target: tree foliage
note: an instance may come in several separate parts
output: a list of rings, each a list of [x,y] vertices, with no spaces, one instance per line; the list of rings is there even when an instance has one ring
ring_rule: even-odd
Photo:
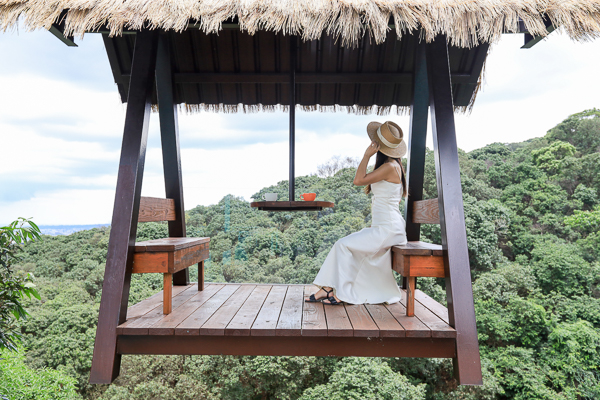
[[[483,387],[457,387],[450,361],[438,359],[178,356],[124,356],[120,378],[110,387],[87,385],[110,228],[94,229],[62,237],[44,237],[44,241],[28,240],[11,270],[12,276],[26,279],[28,273],[36,274],[41,301],[18,298],[32,316],[14,327],[24,336],[26,367],[41,371],[54,369],[76,382],[78,393],[85,399],[322,399],[429,399],[433,400],[600,399],[600,208],[600,111],[592,109],[569,117],[542,137],[519,143],[494,143],[468,153],[459,150],[466,230],[484,380]],[[247,200],[229,194],[215,205],[194,207],[186,212],[188,235],[211,237],[210,258],[206,264],[207,282],[311,283],[332,246],[340,238],[370,225],[370,197],[352,183],[356,169],[333,159],[331,171],[296,178],[296,193],[315,192],[319,200],[334,201],[335,208],[318,212],[264,212],[251,208]],[[130,305],[162,290],[162,278],[157,274],[135,274],[131,280]],[[433,151],[427,151],[425,163],[424,199],[438,196]],[[445,304],[445,280],[426,277],[418,280],[419,289]],[[138,225],[138,240],[167,237],[167,224],[146,223]],[[279,200],[288,200],[287,180],[260,190],[251,197],[257,201],[266,192],[278,193]],[[421,225],[422,240],[441,243],[440,225]],[[190,272],[192,281],[197,276],[195,267]]]

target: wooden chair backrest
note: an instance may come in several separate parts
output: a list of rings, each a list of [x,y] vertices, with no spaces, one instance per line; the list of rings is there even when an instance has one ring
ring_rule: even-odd
[[[422,224],[440,224],[439,212],[438,199],[432,199],[417,201],[413,201],[413,209],[412,222]]]
[[[139,211],[138,222],[148,222],[171,221],[176,221],[175,204],[174,199],[168,199],[148,197],[141,197],[140,202],[140,207]]]

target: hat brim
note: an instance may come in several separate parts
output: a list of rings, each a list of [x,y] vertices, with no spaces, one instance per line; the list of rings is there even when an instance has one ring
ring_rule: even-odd
[[[383,124],[378,122],[373,121],[368,124],[367,129],[367,133],[371,140],[377,142],[380,146],[379,151],[388,156],[394,158],[401,158],[407,153],[407,148],[406,141],[403,139],[399,146],[395,148],[391,148],[382,143],[377,134],[377,129]],[[388,122],[397,128],[399,132],[402,132],[401,128],[396,124],[390,121]]]

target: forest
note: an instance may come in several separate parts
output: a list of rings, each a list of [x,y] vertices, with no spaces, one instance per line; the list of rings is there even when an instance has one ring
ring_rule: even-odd
[[[458,386],[452,375],[452,362],[448,359],[198,356],[124,356],[120,376],[112,385],[88,385],[110,228],[97,228],[63,236],[43,236],[29,240],[19,248],[17,261],[2,277],[15,276],[40,295],[25,296],[20,300],[28,314],[14,320],[12,326],[20,337],[14,349],[5,346],[0,355],[0,399],[91,399],[114,400],[229,399],[244,400],[289,399],[313,400],[372,399],[490,400],[517,399],[600,399],[600,110],[592,109],[570,116],[541,137],[518,143],[494,143],[470,152],[459,151],[468,244],[483,374],[483,386]],[[217,204],[186,210],[187,235],[211,237],[210,258],[206,265],[206,282],[311,283],[334,241],[370,225],[370,197],[352,183],[356,168],[335,158],[312,175],[296,177],[296,193],[316,192],[318,199],[335,202],[335,208],[318,212],[264,212],[251,208],[249,201],[228,194]],[[162,289],[162,277],[158,274],[133,275],[129,302],[133,305]],[[419,278],[417,287],[445,305],[444,279]],[[424,198],[437,197],[433,151],[427,150]],[[137,232],[138,240],[167,237],[166,223],[140,223]],[[287,199],[288,181],[282,181],[251,196],[258,200],[265,192],[277,192],[280,199]],[[421,225],[423,239],[441,244],[440,225]],[[198,277],[195,267],[190,269],[192,281]]]

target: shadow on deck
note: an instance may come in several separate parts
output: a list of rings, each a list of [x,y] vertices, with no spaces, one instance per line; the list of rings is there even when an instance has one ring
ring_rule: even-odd
[[[162,313],[162,291],[128,308],[128,320],[117,328],[118,341],[117,350],[119,354],[195,354],[220,355],[323,356],[414,357],[434,357],[451,358],[456,356],[456,332],[448,323],[447,309],[422,292],[416,290],[415,317],[407,317],[405,306],[406,295],[403,291],[403,302],[390,305],[325,305],[321,303],[305,303],[304,298],[318,289],[309,285],[219,284],[206,284],[204,291],[199,291],[196,284],[173,287],[173,312],[167,316]]]

